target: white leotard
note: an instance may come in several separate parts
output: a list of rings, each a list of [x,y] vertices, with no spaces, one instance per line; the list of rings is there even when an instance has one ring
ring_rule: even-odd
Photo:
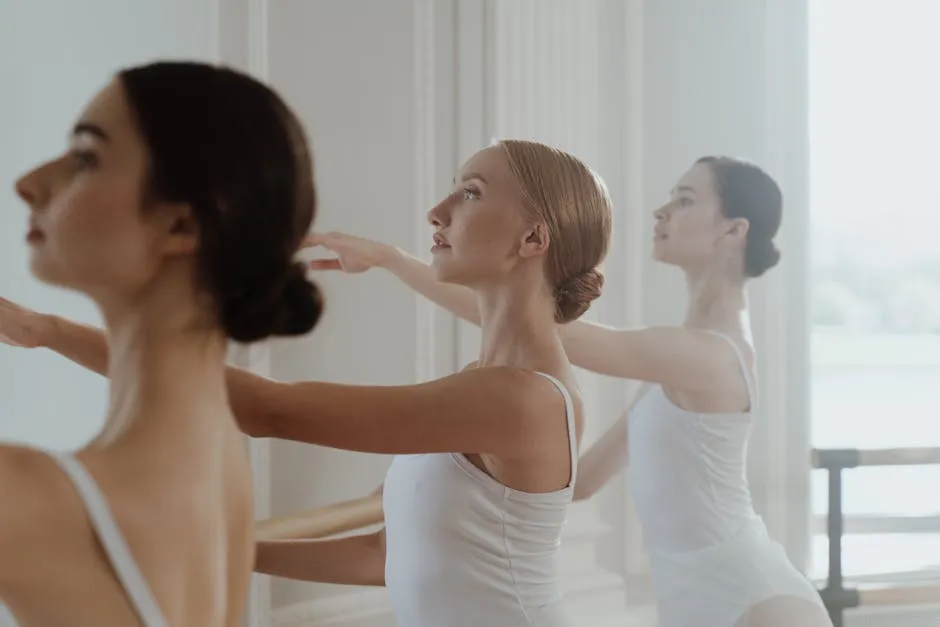
[[[762,521],[753,508],[746,473],[747,447],[756,395],[752,377],[739,347],[728,335],[713,333],[730,344],[738,358],[747,387],[751,406],[747,412],[706,414],[687,411],[672,403],[658,384],[636,403],[629,416],[629,480],[647,547],[662,627],[733,627],[749,608],[762,601],[778,596],[795,596],[823,606],[817,593],[809,581],[791,564],[781,545],[770,538]]]
[[[556,579],[556,557],[568,507],[572,500],[578,456],[572,400],[566,388],[556,379],[540,372],[564,395],[572,472],[568,486],[552,493],[526,493],[506,487],[475,466],[464,455],[453,453],[396,456],[388,472],[383,494],[386,528],[386,582],[398,625],[408,627],[572,627]],[[547,416],[545,428],[553,428],[553,421]]]
[[[116,576],[138,616],[142,627],[166,627],[166,622],[150,588],[120,530],[115,521],[104,495],[100,490],[93,478],[76,458],[70,454],[50,453],[50,457],[55,461],[71,481],[84,505],[93,529]]]

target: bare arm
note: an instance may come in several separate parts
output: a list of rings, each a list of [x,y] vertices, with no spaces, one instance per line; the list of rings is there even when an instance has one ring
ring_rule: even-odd
[[[654,327],[636,330],[621,330],[589,322],[580,321],[559,326],[565,350],[573,364],[591,371],[614,377],[661,384],[667,387],[690,390],[705,390],[740,384],[740,372],[734,355],[721,339],[702,330],[673,327]]]
[[[315,582],[352,585],[385,586],[385,533],[384,529],[375,533],[332,540],[303,540],[259,541],[256,545],[255,572],[287,578]]]
[[[511,457],[524,456],[552,445],[544,441],[549,436],[539,423],[547,412],[562,411],[558,395],[547,389],[543,378],[524,371],[490,368],[473,370],[428,383],[412,386],[358,386],[321,383],[279,383],[230,366],[227,370],[228,391],[233,412],[243,432],[260,437],[276,437],[359,451],[385,453],[460,452],[497,454]],[[102,375],[107,371],[108,350],[104,331],[53,317],[52,331],[43,339],[43,345]]]
[[[235,407],[251,405],[260,418],[260,435],[364,452],[395,454],[448,452],[487,453],[515,459],[530,458],[555,445],[554,431],[543,428],[546,415],[563,415],[563,401],[547,380],[531,372],[506,368],[483,368],[466,371],[426,383],[408,386],[370,386],[307,382],[283,384],[242,372],[229,379],[232,400]]]
[[[658,327],[635,330],[621,330],[582,320],[558,326],[568,356],[575,365],[608,376],[659,383],[669,387],[697,390],[738,384],[739,374],[727,350],[715,350],[722,340],[699,330],[670,327]],[[479,325],[480,319],[475,296],[470,288],[439,282],[429,265],[397,248],[386,246],[376,253],[377,264],[390,272],[412,289],[466,321]]]
[[[35,326],[42,331],[37,338],[38,345],[45,347],[102,376],[107,376],[109,353],[105,331],[97,328],[77,323],[55,316],[33,313],[43,322]],[[228,388],[233,411],[242,430],[249,435],[258,435],[260,427],[259,418],[264,412],[263,399],[258,396],[258,390],[267,391],[268,387],[258,384],[262,379],[246,371],[230,366],[227,370]]]
[[[384,268],[418,293],[461,318],[475,324],[481,323],[474,291],[465,287],[438,281],[431,266],[401,249],[376,241],[338,232],[310,234],[305,240],[304,247],[322,247],[337,255],[331,259],[316,259],[310,262],[310,267],[317,270],[340,270],[354,274],[378,267]]]
[[[460,285],[445,283],[437,280],[430,265],[397,248],[390,248],[382,258],[381,266],[391,273],[409,287],[441,307],[449,311],[463,320],[479,325],[480,319],[476,295],[471,289]]]
[[[574,497],[575,501],[589,498],[602,489],[612,478],[628,464],[628,418],[636,403],[644,396],[651,386],[647,384],[641,387],[633,397],[628,407],[616,422],[580,459]]]
[[[56,316],[44,316],[48,323],[46,332],[42,338],[42,345],[51,350],[84,367],[103,376],[107,376],[109,353],[106,333],[101,329],[67,320]]]
[[[579,460],[577,480],[575,484],[574,501],[580,501],[591,497],[607,484],[613,476],[626,466],[627,460],[627,421],[628,411],[625,411],[611,429],[602,436]]]

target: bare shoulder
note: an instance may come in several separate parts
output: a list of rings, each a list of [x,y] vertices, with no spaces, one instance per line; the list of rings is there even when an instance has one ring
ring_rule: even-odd
[[[67,520],[66,512],[69,502],[69,483],[57,465],[47,453],[31,447],[4,445],[0,447],[0,501],[16,506],[0,508],[0,554],[3,558],[0,562],[0,591],[7,589],[24,575],[27,567],[36,561],[41,547],[45,545],[45,540]]]

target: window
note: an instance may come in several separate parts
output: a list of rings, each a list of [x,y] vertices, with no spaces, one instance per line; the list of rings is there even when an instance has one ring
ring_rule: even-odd
[[[933,30],[940,21],[940,3],[921,0],[869,3],[850,0],[809,2],[810,80],[812,358],[812,444],[819,448],[940,446],[940,193],[935,182],[940,171],[940,83],[936,80],[940,43]],[[843,492],[846,517],[843,561],[846,576],[885,579],[940,570],[940,466],[854,469],[845,471]],[[825,577],[828,563],[825,515],[827,506],[826,472],[813,472],[813,576]]]

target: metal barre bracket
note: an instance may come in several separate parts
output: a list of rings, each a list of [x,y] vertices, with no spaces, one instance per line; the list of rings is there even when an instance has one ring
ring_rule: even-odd
[[[813,452],[813,466],[818,469],[834,469],[853,468],[859,466],[861,455],[859,449],[815,449]]]

